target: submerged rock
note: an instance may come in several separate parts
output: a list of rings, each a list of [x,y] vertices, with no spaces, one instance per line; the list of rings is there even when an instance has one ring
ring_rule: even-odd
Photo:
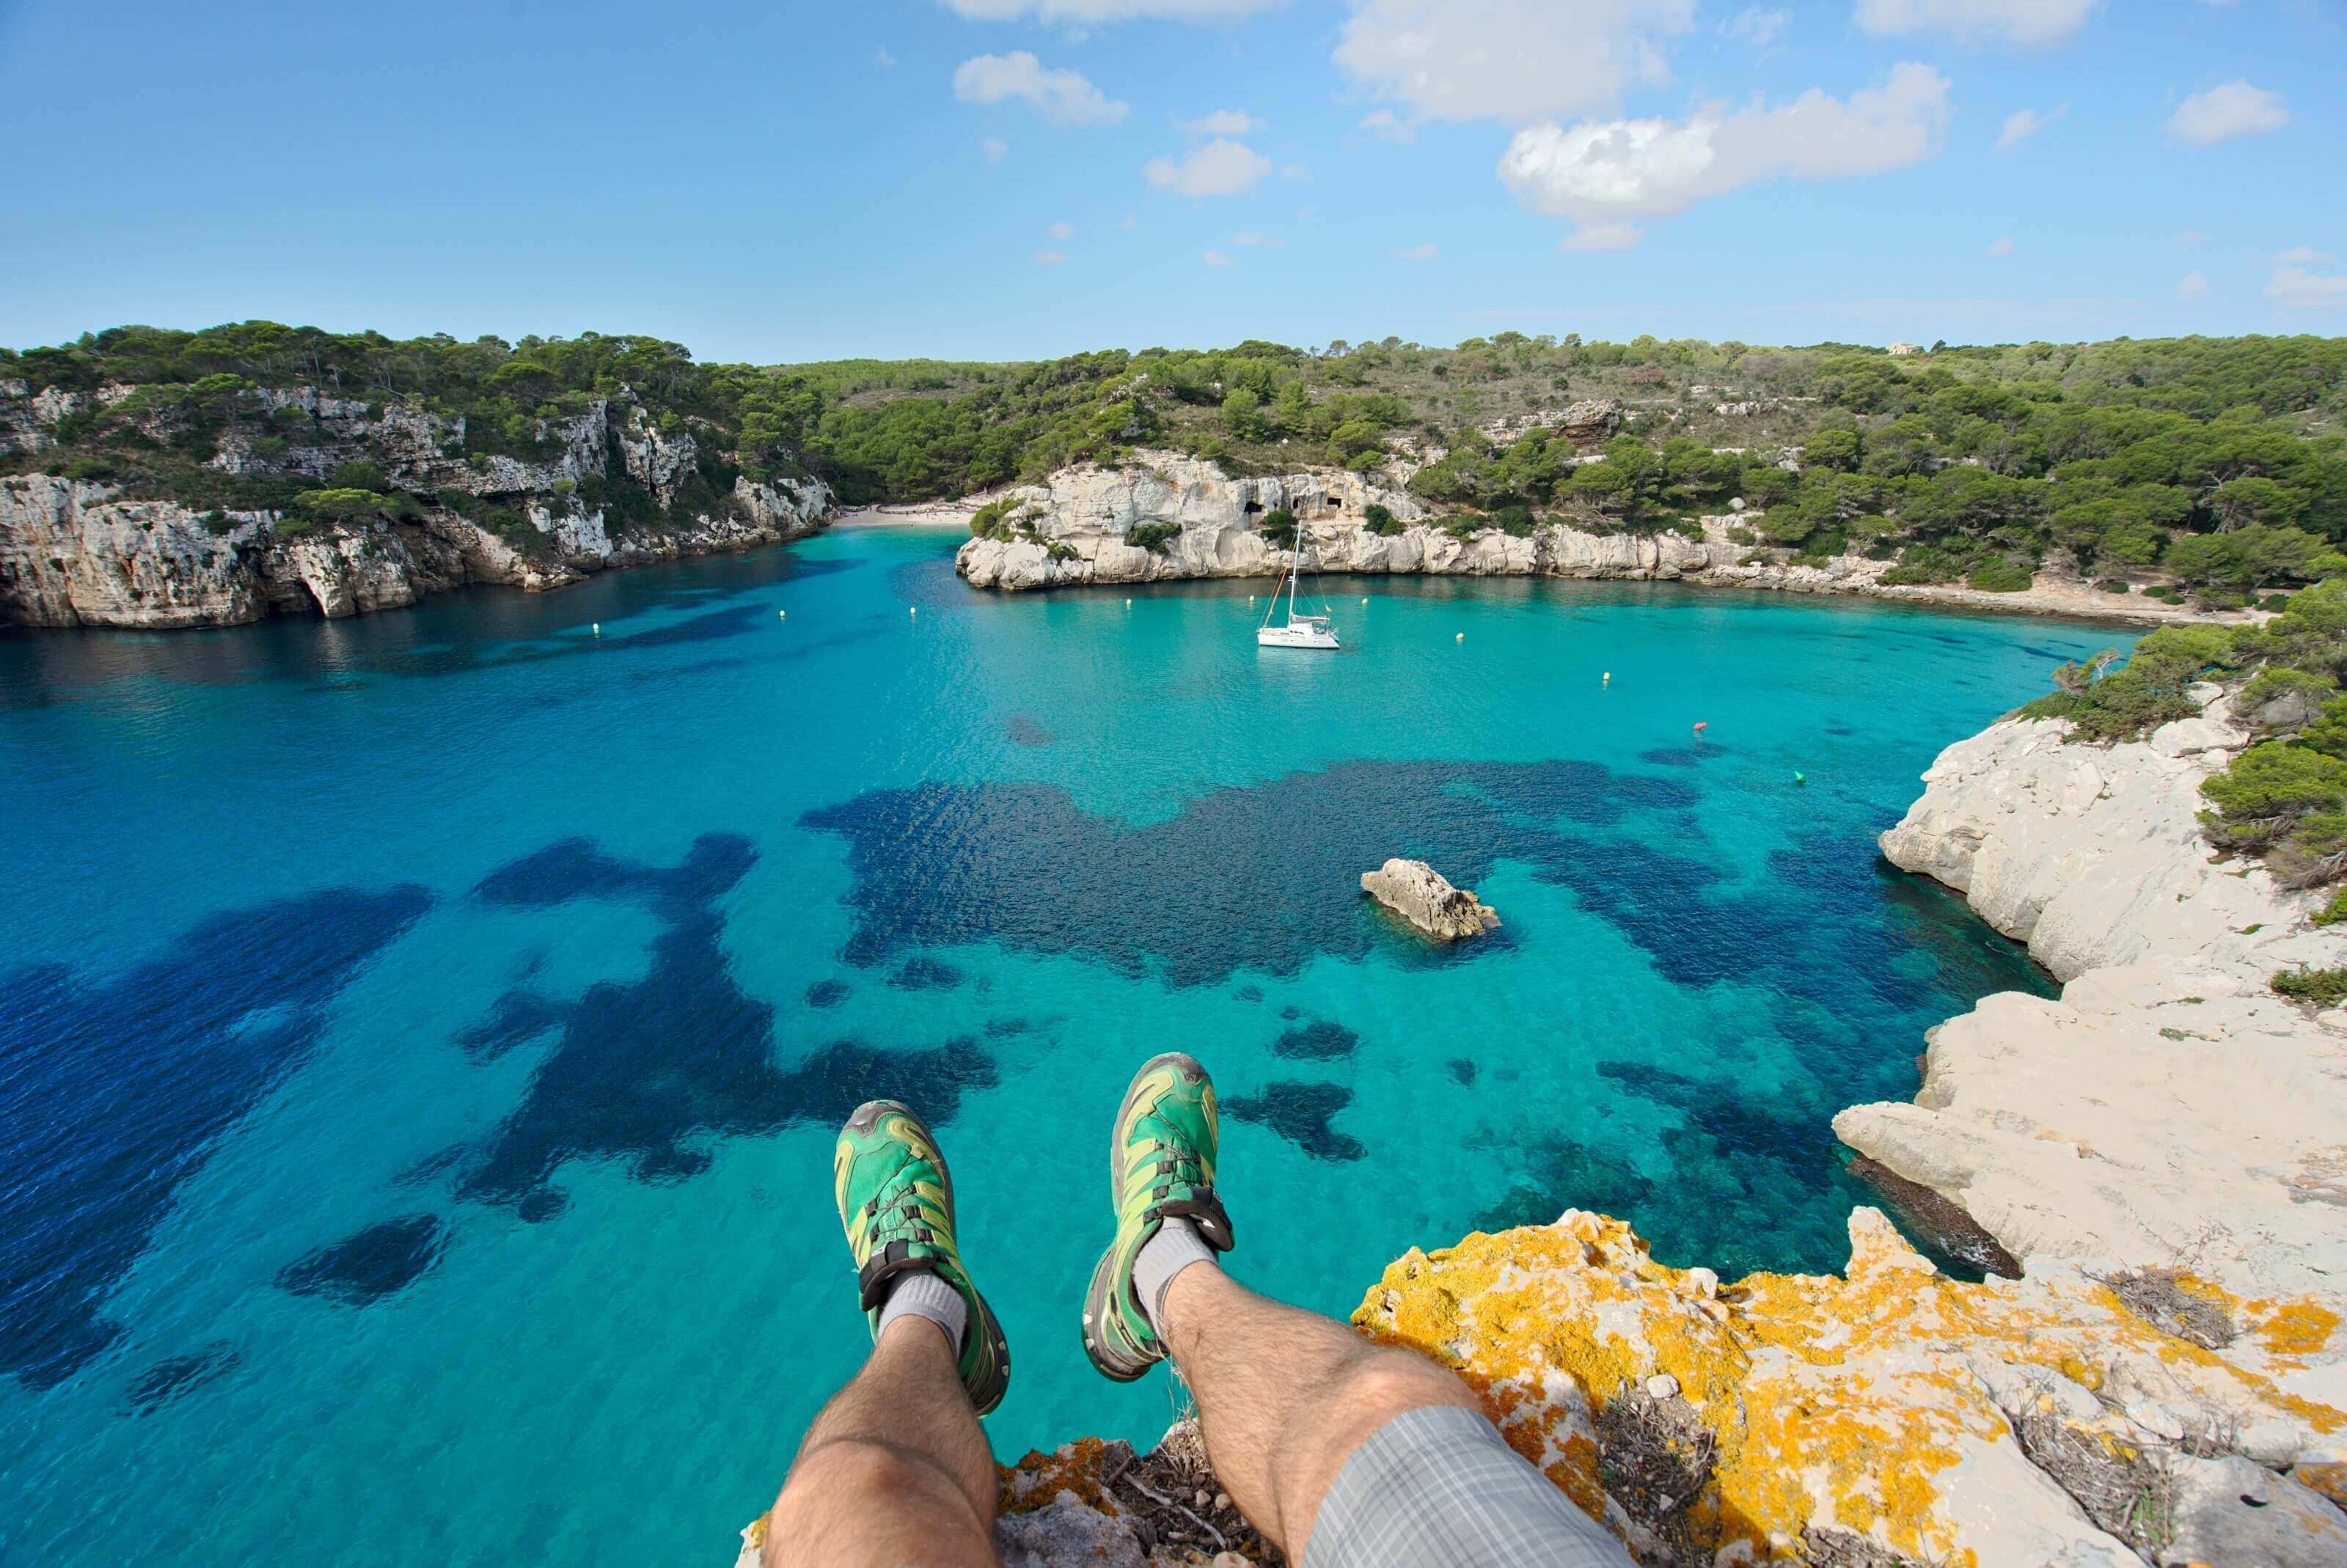
[[[1501,924],[1495,911],[1481,903],[1472,890],[1457,888],[1425,862],[1390,857],[1379,869],[1361,875],[1361,889],[1429,937],[1446,941],[1480,935]]]

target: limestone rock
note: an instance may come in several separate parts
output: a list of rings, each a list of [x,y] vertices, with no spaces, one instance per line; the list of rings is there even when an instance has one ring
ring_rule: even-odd
[[[1130,1527],[1115,1516],[1086,1503],[1073,1492],[1062,1491],[1040,1510],[1005,1514],[997,1522],[996,1542],[1005,1568],[1147,1568],[1148,1562]]]
[[[2347,1514],[2311,1490],[2284,1476],[2274,1475],[2238,1454],[2214,1459],[2185,1459],[2178,1462],[2173,1503],[2174,1536],[2157,1557],[2162,1565],[2257,1563],[2263,1568],[2333,1568],[2347,1561]]]
[[[1617,431],[1622,421],[1624,407],[1618,400],[1607,398],[1574,402],[1556,419],[1554,426],[1558,433],[1577,444],[1587,445],[1605,441]]]
[[[819,529],[835,510],[829,490],[815,479],[737,480],[732,497],[710,511],[671,510],[656,528],[621,530],[615,518],[579,501],[579,481],[617,466],[674,508],[699,452],[691,429],[661,430],[624,389],[572,415],[538,420],[535,436],[552,456],[532,461],[465,452],[465,423],[404,404],[375,405],[302,388],[258,388],[251,396],[261,410],[296,410],[309,420],[299,443],[261,456],[247,428],[228,431],[210,462],[222,471],[323,483],[338,464],[360,456],[380,464],[395,487],[421,497],[446,492],[488,499],[528,524],[500,535],[471,520],[472,507],[429,506],[410,521],[296,527],[272,511],[199,512],[169,501],[130,499],[112,486],[39,474],[0,477],[0,623],[160,629],[240,624],[277,613],[337,617],[411,604],[426,594],[486,581],[536,590],[563,586],[601,569],[782,542]],[[29,395],[0,386],[0,451],[45,451],[57,417],[120,401],[132,388]],[[160,412],[149,433],[159,441],[178,434]]]
[[[1481,903],[1471,890],[1457,888],[1424,861],[1390,858],[1378,870],[1361,874],[1361,889],[1428,936],[1445,942],[1480,935],[1501,925],[1497,913]]]
[[[2136,1564],[2124,1522],[2098,1522],[2041,1460],[2072,1440],[2098,1454],[2117,1433],[2105,1400],[2150,1398],[2191,1414],[2198,1437],[2276,1422],[2307,1457],[2338,1452],[2347,1438],[2347,1409],[2304,1391],[2303,1372],[2320,1362],[2296,1317],[2309,1303],[2233,1303],[2247,1330],[2223,1356],[2171,1336],[2131,1311],[2091,1267],[2046,1264],[2025,1279],[1969,1284],[1941,1277],[1874,1209],[1852,1213],[1850,1261],[1843,1277],[1755,1275],[1730,1286],[1655,1263],[1629,1226],[1574,1210],[1550,1226],[1471,1236],[1452,1248],[1406,1254],[1367,1295],[1353,1321],[1372,1337],[1410,1346],[1451,1366],[1486,1396],[1510,1440],[1581,1506],[1629,1539],[1686,1542],[1692,1560],[1771,1559],[1769,1542],[1840,1530],[1911,1559],[1997,1563]],[[1667,1377],[1710,1439],[1711,1463],[1694,1495],[1667,1501],[1605,1490],[1604,1477],[1636,1468],[1610,1448],[1641,1430],[1608,1410]],[[2276,1527],[2297,1551],[2329,1547],[2312,1522]],[[2188,1451],[2165,1449],[2146,1461],[2180,1466]],[[2242,1460],[2278,1493],[2291,1484]]]
[[[2347,938],[2308,922],[2320,896],[2279,888],[2260,867],[2213,863],[2197,820],[2199,784],[2249,739],[2217,700],[2198,717],[2166,726],[2146,741],[2102,748],[2064,743],[2059,722],[2006,722],[1945,750],[1925,774],[1926,792],[1881,843],[1889,859],[1962,889],[1973,908],[2067,983],[2059,1001],[2001,993],[1932,1031],[1924,1084],[1912,1105],[1856,1105],[1835,1118],[1837,1135],[1863,1154],[1952,1200],[2030,1268],[2045,1256],[2106,1257],[2133,1267],[2175,1265],[2252,1298],[2313,1291],[2334,1311],[2347,1311],[2347,1032],[2270,993],[2269,978],[2280,968],[2347,965]]]
[[[1759,514],[1733,511],[1702,518],[1692,534],[1593,533],[1553,521],[1519,537],[1488,526],[1460,538],[1445,529],[1393,478],[1408,467],[1400,464],[1382,476],[1322,469],[1269,477],[1233,479],[1211,464],[1178,453],[1141,451],[1121,467],[1078,466],[991,497],[1010,503],[1010,535],[969,539],[956,554],[956,570],[974,587],[1010,591],[1209,578],[1275,578],[1286,569],[1289,551],[1269,546],[1259,532],[1263,517],[1285,507],[1300,519],[1300,552],[1307,571],[1674,580],[1709,586],[1858,595],[1913,602],[2144,620],[2198,619],[2191,612],[2138,600],[2121,611],[2083,585],[2045,579],[2024,594],[1995,594],[1956,587],[1885,583],[1891,563],[1853,555],[1799,564],[1785,551],[1757,548],[1747,525]],[[1153,548],[1124,543],[1130,530],[1144,524],[1177,530]],[[1385,506],[1400,529],[1381,535],[1363,525],[1363,512],[1371,504]]]

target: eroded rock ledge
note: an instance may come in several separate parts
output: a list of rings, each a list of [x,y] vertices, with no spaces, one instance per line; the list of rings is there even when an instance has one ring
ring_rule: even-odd
[[[1259,527],[1268,512],[1286,508],[1300,518],[1304,565],[1311,572],[1541,577],[1682,581],[1698,585],[1860,596],[1977,610],[2030,611],[2143,622],[2196,619],[2190,612],[2137,597],[2123,600],[2043,573],[2036,586],[2017,594],[1882,582],[1891,563],[1846,555],[1816,566],[1796,565],[1732,537],[1754,518],[1733,512],[1702,518],[1700,536],[1598,534],[1552,525],[1518,538],[1493,528],[1460,538],[1436,526],[1426,507],[1399,486],[1342,469],[1313,469],[1285,476],[1233,479],[1213,464],[1172,452],[1143,452],[1121,467],[1078,466],[1001,494],[1011,537],[973,538],[958,550],[957,571],[975,587],[1006,591],[1202,579],[1276,577],[1288,553],[1266,542]],[[1125,542],[1133,529],[1153,525],[1179,530],[1154,548]],[[1372,503],[1389,511],[1399,530],[1382,535],[1365,525]]]
[[[1924,1083],[1913,1104],[1861,1104],[1836,1117],[1836,1133],[1863,1154],[1955,1202],[2029,1268],[2041,1257],[2103,1256],[2137,1266],[2175,1265],[2248,1296],[2315,1292],[2347,1307],[2347,1014],[2316,1014],[2270,993],[2276,970],[2347,964],[2347,936],[2309,923],[2319,895],[2280,889],[2260,866],[2217,857],[2198,829],[2198,784],[2250,740],[2211,686],[2201,716],[2168,724],[2144,741],[2106,747],[2065,744],[2060,722],[2006,722],[1946,750],[1925,775],[1926,793],[1881,841],[1889,859],[1963,892],[1973,909],[2067,983],[2059,1000],[1999,993],[1932,1031]],[[2333,1398],[2347,1404],[2347,1369]]]

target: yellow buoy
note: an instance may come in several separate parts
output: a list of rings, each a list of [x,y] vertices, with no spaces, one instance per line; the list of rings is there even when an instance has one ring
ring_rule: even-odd
[[[593,635],[600,636],[600,623],[591,623],[590,629]]]
[[[1129,608],[1133,604],[1133,600],[1131,598],[1127,598],[1124,604]]]
[[[1368,597],[1364,597],[1360,602],[1366,606],[1369,601]]]
[[[1456,641],[1463,642],[1464,637],[1463,631],[1456,635]]]
[[[908,607],[908,615],[917,615],[917,607]]]
[[[778,619],[786,619],[787,614],[786,610],[778,610]]]
[[[1610,671],[1604,672],[1603,679],[1603,683],[1610,683],[1611,675]]]

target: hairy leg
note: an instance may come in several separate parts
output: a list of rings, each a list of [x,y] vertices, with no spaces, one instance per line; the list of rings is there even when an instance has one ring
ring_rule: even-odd
[[[1323,1496],[1354,1450],[1389,1420],[1410,1409],[1441,1405],[1484,1410],[1474,1392],[1444,1368],[1413,1352],[1374,1345],[1331,1319],[1261,1297],[1209,1265],[1184,1268],[1164,1289],[1162,1300],[1164,1338],[1197,1402],[1201,1427],[1215,1474],[1245,1516],[1283,1548],[1291,1563],[1300,1563]]]
[[[907,1316],[887,1325],[863,1370],[825,1406],[810,1427],[770,1518],[765,1560],[770,1568],[991,1568],[999,1560],[992,1542],[999,1481],[991,1454],[960,1378],[955,1353],[938,1324]]]

